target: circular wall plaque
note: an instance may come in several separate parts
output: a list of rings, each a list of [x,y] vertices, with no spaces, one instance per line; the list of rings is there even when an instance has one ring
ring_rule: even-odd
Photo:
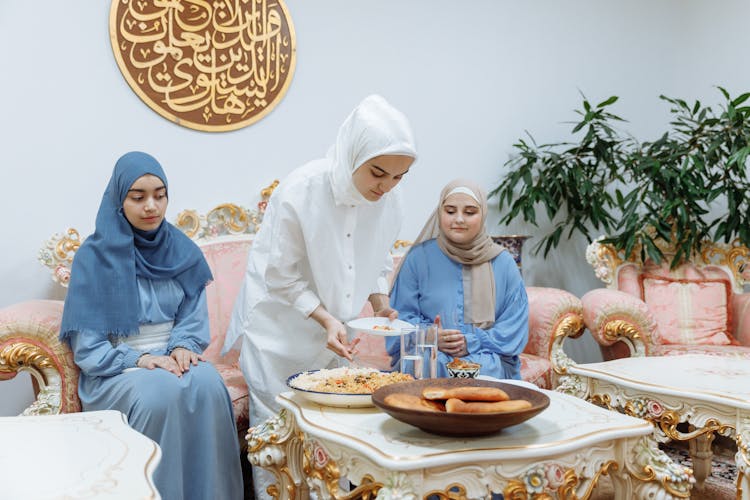
[[[213,132],[234,130],[252,124],[266,115],[283,97],[292,79],[296,60],[296,39],[291,19],[283,0],[112,0],[110,14],[110,35],[113,51],[121,72],[134,92],[151,108],[164,117],[180,125],[194,129]]]

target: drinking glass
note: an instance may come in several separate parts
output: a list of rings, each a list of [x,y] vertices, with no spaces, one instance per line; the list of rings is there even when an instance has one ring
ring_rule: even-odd
[[[423,359],[418,350],[418,337],[419,327],[401,328],[400,343],[400,372],[411,375],[414,379],[422,379],[422,371]]]
[[[421,378],[437,378],[437,352],[438,330],[437,324],[433,323],[423,323],[417,326],[417,353],[422,359],[422,369]]]

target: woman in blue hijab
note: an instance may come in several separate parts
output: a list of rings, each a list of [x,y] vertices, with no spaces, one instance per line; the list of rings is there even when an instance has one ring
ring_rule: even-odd
[[[63,315],[60,337],[70,343],[80,373],[78,391],[84,411],[114,409],[126,414],[130,426],[159,443],[163,458],[155,472],[155,483],[163,499],[241,499],[243,495],[239,448],[230,397],[218,372],[200,356],[210,340],[205,287],[213,277],[198,246],[164,218],[168,200],[167,179],[158,161],[147,153],[131,152],[119,158],[102,199],[96,219],[96,232],[87,238],[76,253]]]

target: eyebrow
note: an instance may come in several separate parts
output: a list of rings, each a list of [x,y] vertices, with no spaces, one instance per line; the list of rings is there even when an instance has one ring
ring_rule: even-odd
[[[477,209],[481,208],[477,205],[472,204],[471,204],[464,205],[463,209],[473,208]],[[445,203],[441,206],[451,208],[458,209],[458,205],[448,204],[450,203]]]
[[[128,193],[133,192],[144,193],[148,191],[144,189],[142,189],[132,188],[128,190]],[[166,189],[166,186],[162,185],[154,190],[155,191],[160,191],[158,190]]]
[[[382,168],[374,164],[371,164],[371,167],[378,169],[381,173],[395,177],[398,176],[402,176],[409,172],[409,169],[408,169],[402,173],[394,175],[390,173]]]

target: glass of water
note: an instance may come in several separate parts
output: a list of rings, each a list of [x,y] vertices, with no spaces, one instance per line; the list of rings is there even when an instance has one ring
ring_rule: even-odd
[[[434,323],[423,323],[417,326],[417,355],[422,358],[422,369],[421,378],[437,378],[437,354],[438,326]]]
[[[411,375],[414,379],[421,379],[423,368],[423,358],[418,351],[418,339],[419,327],[401,328],[400,343],[400,372]]]

